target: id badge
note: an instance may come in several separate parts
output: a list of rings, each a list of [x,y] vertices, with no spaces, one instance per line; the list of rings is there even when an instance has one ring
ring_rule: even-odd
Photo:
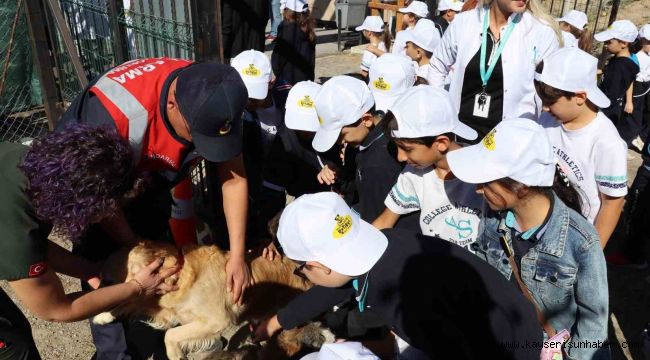
[[[491,99],[491,96],[483,92],[479,94],[475,95],[475,99],[473,113],[474,116],[485,118],[488,118],[489,111]]]

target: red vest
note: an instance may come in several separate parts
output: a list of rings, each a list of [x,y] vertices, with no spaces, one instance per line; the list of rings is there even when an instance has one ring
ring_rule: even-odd
[[[161,112],[160,98],[164,83],[170,74],[176,70],[191,65],[191,61],[167,58],[147,58],[129,61],[114,68],[102,76],[89,91],[95,94],[114,120],[117,130],[124,138],[128,138],[134,150],[138,169],[153,171],[169,170],[178,172],[190,148],[174,138],[165,125]]]

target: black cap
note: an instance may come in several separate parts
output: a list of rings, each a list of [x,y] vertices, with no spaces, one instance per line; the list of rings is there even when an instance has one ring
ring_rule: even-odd
[[[207,160],[213,162],[221,162],[229,160],[241,153],[242,145],[242,114],[248,99],[246,87],[240,76],[235,69],[228,65],[213,63],[200,63],[189,66],[178,74],[176,88],[176,98],[181,113],[188,122],[192,139],[198,153]]]

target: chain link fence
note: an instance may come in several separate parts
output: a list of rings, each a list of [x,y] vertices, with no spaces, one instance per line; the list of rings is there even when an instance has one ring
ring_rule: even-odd
[[[23,0],[6,0],[0,4],[0,141],[27,141],[45,134],[48,130],[48,121],[44,110],[39,82],[33,58]],[[121,10],[115,23],[127,36],[127,60],[136,58],[169,56],[179,58],[194,59],[194,44],[192,32],[189,0],[118,0]],[[59,4],[83,66],[86,77],[91,80],[116,64],[114,30],[111,26],[108,0],[60,0]],[[67,106],[82,90],[72,64],[70,56],[64,47],[60,33],[54,24],[51,14],[47,14],[46,26],[53,48],[54,69],[44,71],[54,71],[58,90],[63,106]]]
[[[121,10],[117,17],[118,31],[125,31],[128,49],[127,60],[146,57],[160,57],[165,56],[179,58],[192,59],[194,46],[189,11],[189,0],[168,0],[162,1],[124,0],[120,5]],[[114,30],[112,30],[107,0],[61,0],[61,6],[71,32],[87,76],[91,80],[116,64]],[[57,34],[56,50],[62,97],[67,101],[71,101],[81,90],[68,54],[64,50],[60,35]]]
[[[45,134],[48,130],[48,123],[42,103],[42,98],[36,70],[34,66],[25,14],[25,7],[23,1],[7,0],[0,4],[0,141],[18,141],[27,142],[31,139]]]
[[[152,57],[165,56],[187,59],[193,59],[194,55],[193,50],[194,44],[190,19],[189,0],[153,1],[133,0],[125,3],[124,11],[119,17],[118,21],[126,28],[129,53],[130,58]]]

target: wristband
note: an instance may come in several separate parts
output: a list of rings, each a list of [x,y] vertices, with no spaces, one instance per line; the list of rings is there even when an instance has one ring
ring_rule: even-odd
[[[138,296],[141,296],[144,292],[144,286],[136,279],[134,278],[129,281],[130,282],[134,282],[138,287]]]

